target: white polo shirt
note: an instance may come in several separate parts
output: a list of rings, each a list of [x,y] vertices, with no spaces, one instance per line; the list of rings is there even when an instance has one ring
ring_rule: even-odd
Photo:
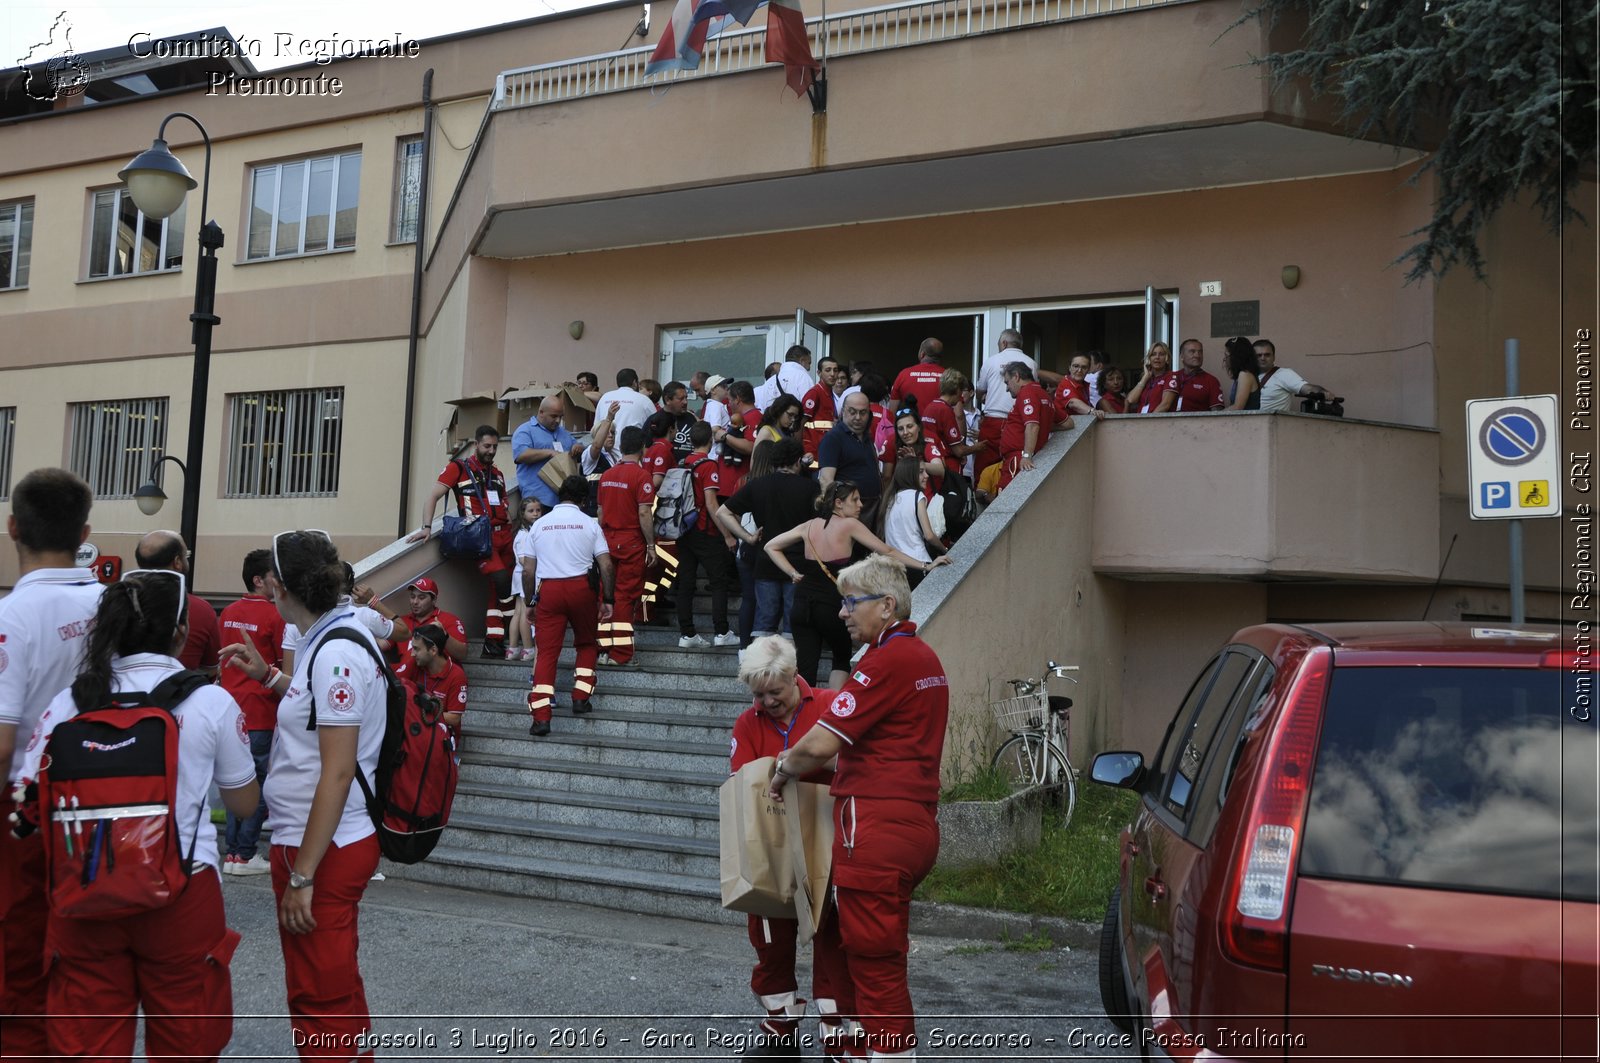
[[[622,431],[629,426],[643,426],[645,421],[656,411],[656,407],[647,396],[633,388],[617,388],[601,396],[595,405],[596,418],[604,419],[612,401],[620,402],[621,406],[612,421],[614,441],[620,442]]]
[[[256,780],[256,771],[242,712],[226,689],[211,683],[197,689],[172,710],[180,726],[176,816],[180,851],[187,854],[192,848],[195,865],[219,865],[217,831],[210,828],[209,787],[214,782],[221,789],[236,789]],[[146,653],[113,658],[112,690],[150,692],[166,678],[182,670],[182,663],[168,655]],[[20,778],[36,779],[46,740],[56,726],[76,716],[78,711],[69,689],[59,692],[44,711],[26,747]]]
[[[352,599],[348,597],[341,597],[339,604],[340,609],[352,609],[355,623],[364,628],[379,639],[393,639],[394,622],[368,606],[355,606]],[[301,640],[301,633],[296,625],[286,622],[280,648],[285,653],[295,652]]]
[[[1298,398],[1300,390],[1306,386],[1306,380],[1293,370],[1283,367],[1277,367],[1261,386],[1260,412],[1287,411],[1291,409],[1291,403]]]
[[[22,766],[25,749],[45,709],[56,694],[69,687],[79,673],[86,640],[104,588],[86,569],[75,568],[37,569],[20,578],[9,596],[0,600],[0,723],[16,726],[14,754],[7,768],[7,782],[15,781]]]
[[[802,400],[815,382],[806,369],[798,362],[784,361],[776,377],[781,391]]]
[[[595,557],[608,553],[608,546],[598,522],[572,503],[566,502],[558,505],[533,524],[530,536],[530,554],[536,562],[535,574],[539,581],[583,576],[588,573]]]
[[[1008,417],[1012,409],[1015,400],[1007,389],[1003,377],[1004,366],[1013,362],[1022,362],[1028,365],[1037,378],[1038,367],[1036,361],[1018,349],[1011,348],[991,356],[981,367],[975,386],[976,391],[985,393],[981,411],[983,417]]]

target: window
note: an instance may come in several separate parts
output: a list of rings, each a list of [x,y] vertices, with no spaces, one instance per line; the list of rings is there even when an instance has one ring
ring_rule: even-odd
[[[8,499],[11,485],[12,464],[15,428],[16,407],[0,408],[0,500]]]
[[[31,234],[34,208],[32,200],[0,203],[0,289],[27,287],[31,257]]]
[[[328,496],[337,495],[342,424],[343,388],[241,393],[230,397],[230,448],[227,497],[246,498]]]
[[[1224,714],[1253,663],[1245,653],[1232,650],[1227,652],[1201,704],[1170,738],[1177,744],[1175,758],[1170,769],[1170,784],[1165,798],[1167,807],[1173,814],[1182,817],[1187,815],[1191,808],[1191,800],[1213,738]]]
[[[390,243],[416,242],[418,235],[422,165],[422,136],[413,136],[400,139],[397,143]]]
[[[158,220],[146,217],[137,207],[125,188],[120,187],[94,192],[88,276],[92,278],[116,277],[181,269],[183,261],[183,242],[185,226],[186,201],[168,219]]]
[[[362,153],[358,151],[254,167],[252,177],[247,259],[253,260],[315,253],[354,247]]]
[[[103,400],[70,405],[71,433],[70,468],[90,485],[97,499],[131,498],[138,487],[154,474],[157,485],[161,484],[161,470],[155,463],[164,455],[168,399]]]

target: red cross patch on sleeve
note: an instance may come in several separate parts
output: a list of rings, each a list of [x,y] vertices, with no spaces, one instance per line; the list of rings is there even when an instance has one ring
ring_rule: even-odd
[[[339,712],[353,712],[356,704],[356,694],[351,684],[342,679],[333,682],[328,688],[328,700],[332,709]]]

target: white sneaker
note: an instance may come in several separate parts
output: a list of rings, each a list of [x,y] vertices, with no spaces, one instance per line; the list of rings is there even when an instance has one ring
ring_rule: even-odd
[[[369,881],[375,881],[379,882],[386,881],[385,875],[380,871],[374,873]]]
[[[270,873],[270,865],[267,859],[259,852],[247,861],[238,861],[225,865],[225,869],[232,868],[228,873],[239,876],[252,876]]]
[[[739,636],[735,633],[728,632],[716,635],[712,641],[712,644],[717,647],[738,646],[741,640]]]
[[[680,636],[678,643],[679,648],[707,648],[712,644],[703,636],[697,634],[691,635]]]

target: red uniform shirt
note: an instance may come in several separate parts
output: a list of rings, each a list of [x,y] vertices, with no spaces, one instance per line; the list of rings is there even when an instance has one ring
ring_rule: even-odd
[[[281,647],[285,623],[276,606],[266,598],[258,595],[247,595],[224,608],[220,619],[225,645],[248,640],[255,646],[263,661],[272,666],[282,665]],[[273,730],[276,725],[278,695],[259,682],[249,678],[241,668],[225,667],[220,670],[220,682],[242,710],[247,730]]]
[[[1074,381],[1069,377],[1063,377],[1054,394],[1054,404],[1058,417],[1064,418],[1074,412],[1069,404],[1069,399],[1076,398],[1084,404],[1092,409],[1087,381]]]
[[[1137,413],[1152,413],[1161,403],[1166,392],[1176,392],[1178,388],[1177,374],[1170,372],[1152,377],[1141,394]]]
[[[461,713],[466,710],[468,698],[468,682],[463,667],[446,657],[446,670],[436,676],[417,666],[413,658],[409,657],[395,668],[396,675],[411,680],[418,692],[438,699],[442,713]],[[459,736],[459,723],[451,731]]]
[[[664,438],[653,443],[648,447],[643,457],[642,465],[648,473],[653,477],[657,475],[663,475],[674,466],[673,451],[670,439]]]
[[[938,400],[941,390],[941,379],[945,369],[940,364],[917,364],[905,368],[897,375],[890,392],[891,403],[896,403],[907,394],[913,395],[917,398],[919,412],[927,409]]]
[[[486,505],[493,528],[509,524],[505,481],[502,473],[494,465],[484,466],[475,454],[463,461],[454,459],[448,463],[437,479],[455,492],[461,516],[481,515]]]
[[[776,757],[785,750],[793,747],[804,734],[809,731],[833,700],[837,692],[827,688],[813,688],[797,675],[796,682],[800,691],[800,704],[786,731],[754,704],[737,718],[733,727],[730,754],[730,774],[735,773],[746,764],[764,757]],[[834,777],[831,770],[819,770],[805,777],[802,781],[827,784]]]
[[[1042,448],[1048,437],[1054,419],[1048,396],[1038,383],[1030,382],[1023,385],[1016,396],[1011,412],[1008,416],[1002,430],[1001,443],[1001,454],[1006,455],[1023,451],[1026,439],[1025,428],[1027,424],[1034,423],[1040,426],[1035,449]]]
[[[1101,395],[1101,402],[1099,408],[1114,414],[1122,414],[1127,412],[1125,396],[1120,394],[1106,393]]]
[[[1176,392],[1178,396],[1174,411],[1179,412],[1205,412],[1223,409],[1222,391],[1218,379],[1202,369],[1193,374],[1178,374],[1174,381],[1167,389]]]
[[[735,489],[744,476],[749,466],[749,455],[740,452],[725,444],[721,449],[721,458],[724,482],[731,490]],[[753,441],[757,430],[760,426],[762,414],[760,410],[753,408],[741,415],[735,415],[729,427],[729,433],[743,439]]]
[[[691,470],[694,487],[694,502],[698,510],[694,527],[705,533],[721,536],[721,530],[714,523],[710,509],[706,504],[705,493],[708,488],[718,489],[719,500],[722,495],[719,463],[702,454],[691,454],[682,465]]]
[[[958,423],[958,419],[953,407],[941,399],[923,409],[921,417],[926,435],[947,450],[952,446],[961,444],[965,437],[964,427]]]
[[[891,473],[897,462],[899,440],[897,435],[888,438],[878,449],[877,455],[880,462]],[[942,447],[931,438],[924,438],[921,462],[928,463],[937,460],[945,463],[948,469],[949,463]],[[930,498],[939,491],[942,485],[943,477],[930,474],[928,494]]]
[[[643,535],[638,514],[638,507],[652,505],[655,495],[651,475],[637,462],[625,461],[611,467],[601,476],[597,492],[601,526],[608,538],[629,536],[642,539]]]
[[[804,452],[816,456],[821,439],[835,424],[835,407],[832,390],[826,385],[819,382],[808,390],[802,400],[802,440]]]
[[[432,613],[421,619],[408,615],[403,618],[413,634],[421,628],[430,624],[440,626],[446,633],[447,637],[459,640],[463,643],[467,642],[465,629],[461,620],[454,615],[435,608]],[[411,643],[408,637],[396,646],[399,656],[399,662],[396,667],[397,675],[401,667],[409,667],[412,662]]]
[[[212,669],[219,667],[219,652],[223,644],[221,631],[217,614],[211,605],[196,595],[188,594],[188,634],[184,646],[177,656],[186,669]]]
[[[940,786],[939,772],[948,714],[948,681],[942,665],[930,646],[915,636],[916,626],[906,620],[887,626],[858,663],[855,670],[817,723],[845,741],[831,790],[835,797],[893,798],[937,803]]]

